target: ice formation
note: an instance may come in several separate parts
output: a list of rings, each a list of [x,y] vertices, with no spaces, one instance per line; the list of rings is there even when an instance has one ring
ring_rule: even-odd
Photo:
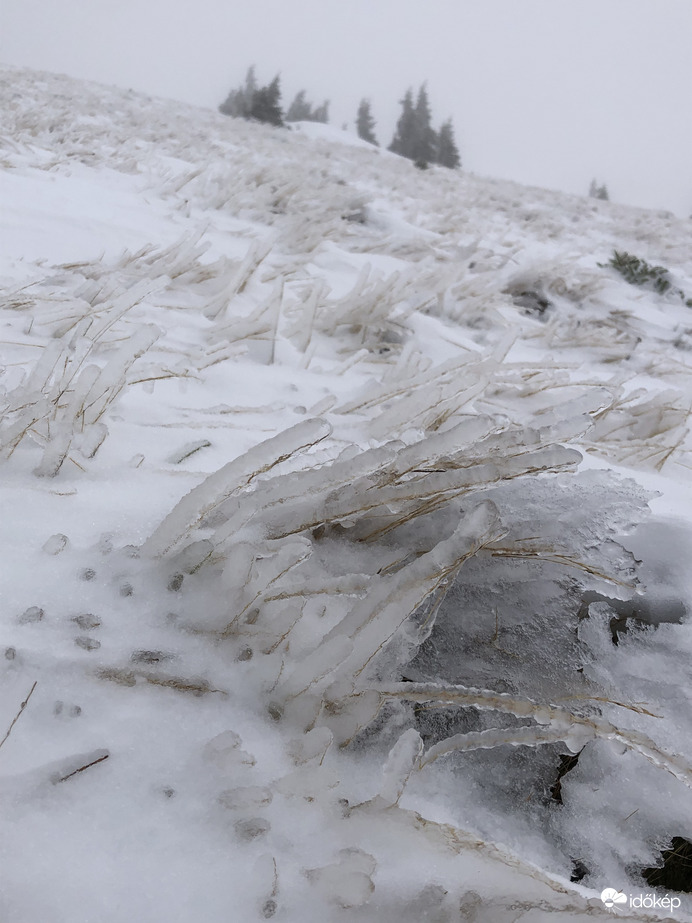
[[[0,793],[3,809],[0,915],[6,921],[279,919],[488,921],[609,918],[602,889],[646,890],[642,875],[673,836],[692,838],[692,768],[687,561],[690,375],[689,310],[674,294],[636,289],[603,264],[614,247],[666,264],[690,291],[689,226],[669,216],[413,165],[333,132],[282,131],[53,75],[4,70],[0,185],[3,287],[0,446],[3,473],[4,657]]]

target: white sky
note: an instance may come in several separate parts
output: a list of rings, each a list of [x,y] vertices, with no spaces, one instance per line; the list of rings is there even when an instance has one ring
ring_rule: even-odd
[[[360,97],[371,97],[380,142],[389,144],[404,90],[427,80],[435,123],[452,115],[464,166],[478,173],[585,194],[592,177],[607,182],[612,200],[672,210],[686,217],[692,212],[692,106],[692,0],[426,0],[145,0],[0,0],[0,61],[57,71],[215,107],[242,78],[252,62],[262,83],[281,71],[284,106],[301,87],[315,103],[329,97],[331,122],[352,124]]]

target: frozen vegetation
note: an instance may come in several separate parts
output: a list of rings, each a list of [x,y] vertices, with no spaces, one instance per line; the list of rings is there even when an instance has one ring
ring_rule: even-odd
[[[691,227],[669,216],[413,164],[319,123],[277,129],[54,75],[4,69],[0,131],[0,424],[2,616],[0,723],[0,919],[5,923],[222,923],[257,920],[499,923],[692,918],[692,897],[647,881],[675,837],[692,841],[692,709],[690,600],[692,312],[679,293],[692,292]],[[669,286],[639,285],[607,264],[615,250],[665,273]],[[603,903],[603,889],[657,896],[656,907]]]

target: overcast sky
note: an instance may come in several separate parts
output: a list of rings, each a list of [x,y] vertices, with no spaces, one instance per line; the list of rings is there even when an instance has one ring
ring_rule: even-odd
[[[608,184],[611,200],[671,210],[687,218],[692,212],[692,0],[426,0],[145,0],[0,0],[0,61],[71,74],[214,107],[241,81],[252,62],[262,83],[281,73],[284,106],[301,87],[315,103],[329,97],[332,124],[352,123],[360,97],[371,97],[380,142],[389,144],[405,88],[427,82],[435,123],[453,118],[464,167],[475,172],[585,194],[593,177]]]

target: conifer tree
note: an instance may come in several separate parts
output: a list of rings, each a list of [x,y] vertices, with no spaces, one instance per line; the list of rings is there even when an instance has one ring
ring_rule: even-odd
[[[295,97],[287,110],[285,118],[288,122],[308,120],[312,112],[311,106],[306,99],[306,90],[300,90]]]
[[[294,99],[288,109],[285,118],[287,122],[301,121],[328,122],[328,113],[329,101],[325,100],[320,106],[313,108],[312,104],[307,101],[305,90],[301,90]]]
[[[431,115],[428,97],[426,88],[424,83],[419,90],[413,117],[412,151],[409,155],[418,165],[426,165],[432,162],[436,162],[437,156],[437,136],[431,125]]]
[[[452,120],[448,119],[440,128],[438,135],[437,156],[437,163],[451,169],[455,169],[459,167],[461,163],[459,152],[455,142]]]
[[[249,118],[277,126],[283,126],[283,117],[280,102],[280,82],[278,74],[269,85],[260,88],[254,94]]]
[[[426,168],[428,164],[437,162],[438,140],[437,134],[432,127],[429,101],[425,84],[419,88],[415,106],[413,102],[413,94],[410,88],[401,102],[402,112],[397,125],[395,135],[389,150],[414,161],[420,168]]]
[[[412,90],[409,88],[400,103],[402,107],[402,111],[398,121],[393,139],[389,147],[390,151],[413,160],[415,143],[416,121]]]
[[[219,106],[219,110],[226,115],[265,122],[279,126],[283,125],[283,117],[280,102],[280,86],[278,74],[269,85],[258,88],[253,66],[248,69],[244,85],[237,89],[230,91],[225,101]]]
[[[369,100],[363,98],[359,105],[356,124],[358,136],[362,139],[374,145],[379,145],[374,134],[375,121],[372,115]]]
[[[250,118],[255,93],[257,92],[257,83],[253,66],[249,67],[247,72],[244,86],[230,91],[227,98],[219,107],[219,112],[233,117]]]
[[[329,101],[325,100],[321,105],[312,111],[310,120],[322,123],[328,123],[329,115],[328,117]]]
[[[606,184],[599,184],[595,179],[591,181],[589,192],[589,196],[602,200],[607,201],[610,199]]]

